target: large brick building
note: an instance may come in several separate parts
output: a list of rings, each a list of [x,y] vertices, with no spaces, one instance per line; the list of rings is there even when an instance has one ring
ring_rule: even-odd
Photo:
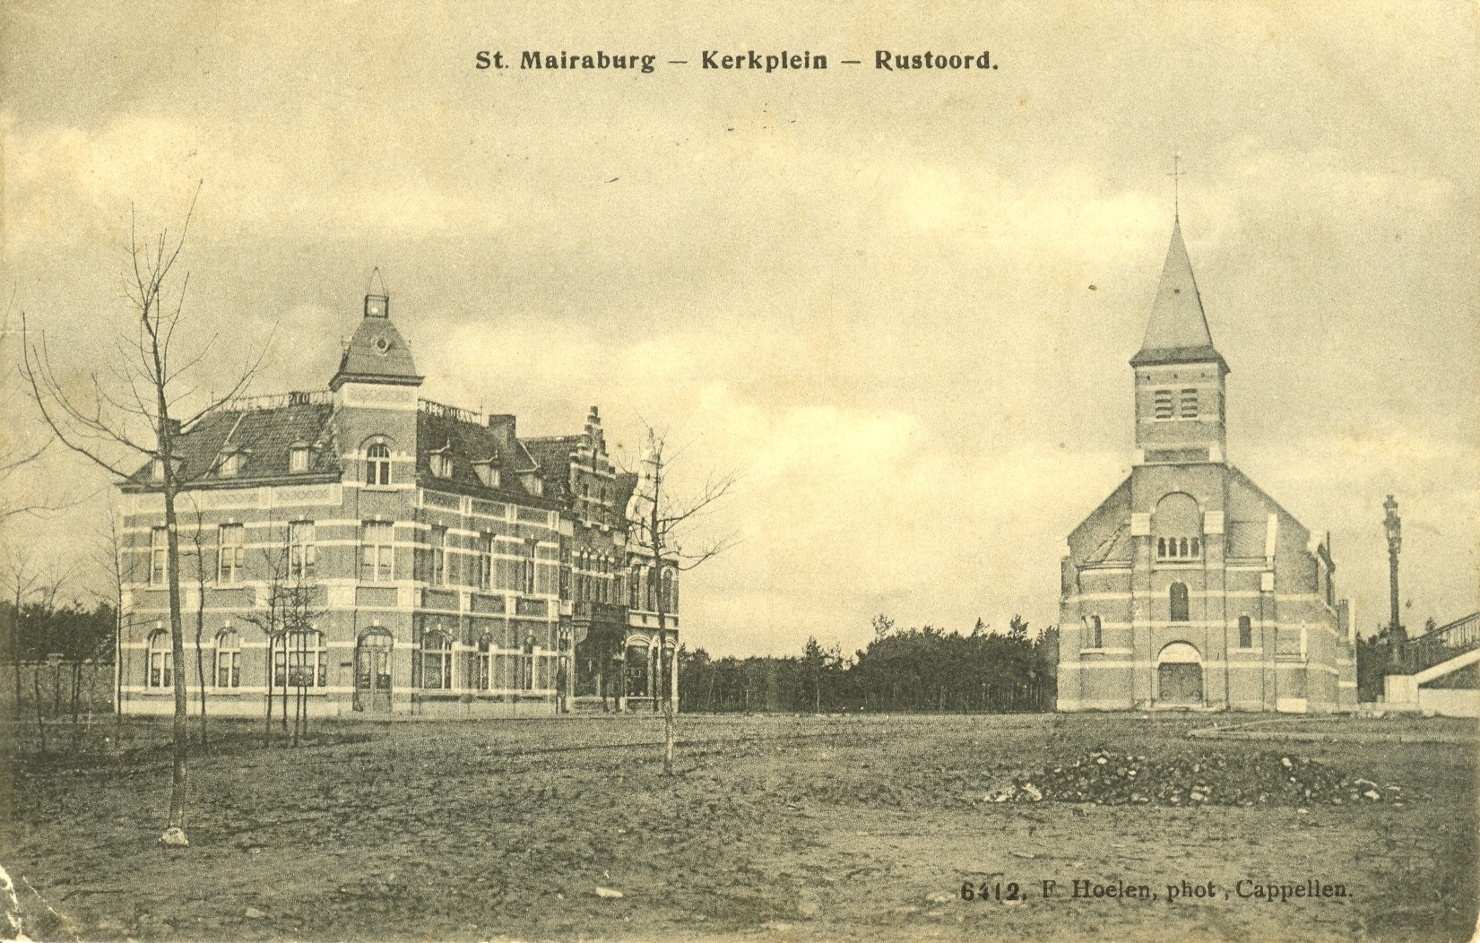
[[[1135,454],[1131,474],[1070,535],[1062,566],[1058,710],[1170,708],[1328,712],[1356,707],[1354,640],[1348,604],[1336,599],[1329,539],[1309,530],[1226,459],[1224,386],[1229,369],[1213,343],[1180,229],[1177,221],[1141,348],[1130,361],[1134,375]]]
[[[161,457],[120,487],[126,633],[120,665],[123,711],[161,714],[172,710],[172,685],[183,666],[196,704],[195,622],[203,614],[202,651],[211,713],[260,714],[268,691],[305,690],[312,714],[366,713],[469,714],[549,713],[564,707],[638,709],[669,693],[676,704],[677,587],[675,570],[643,554],[628,519],[640,504],[636,475],[619,473],[609,459],[598,410],[593,406],[579,435],[521,438],[513,415],[484,415],[423,400],[413,355],[390,319],[387,295],[369,295],[359,324],[327,389],[237,401],[179,430],[172,460],[184,485],[177,501],[182,601],[188,665],[174,666],[170,653]],[[669,685],[659,685],[659,664],[670,666]]]

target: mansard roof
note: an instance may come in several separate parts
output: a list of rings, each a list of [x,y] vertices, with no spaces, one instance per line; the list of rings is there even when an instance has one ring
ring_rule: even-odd
[[[522,441],[539,466],[541,476],[545,483],[545,494],[566,498],[570,494],[570,475],[569,468],[574,451],[588,443],[584,435],[565,435],[527,438]]]
[[[295,393],[245,399],[208,414],[173,436],[174,455],[182,488],[290,477],[339,476],[342,468],[332,418],[334,407],[327,394]],[[310,447],[307,471],[291,472],[291,449],[296,445]],[[154,486],[148,463],[127,480],[124,487],[147,488]],[[222,458],[231,452],[240,455],[237,474],[223,478],[218,473]]]
[[[1178,219],[1175,221],[1168,252],[1141,348],[1129,362],[1133,366],[1216,361],[1226,372],[1228,366],[1214,346]]]
[[[430,409],[424,400],[417,413],[417,447],[416,468],[418,480],[426,487],[488,497],[554,509],[561,505],[558,497],[550,494],[534,495],[520,479],[521,475],[540,472],[539,464],[521,440],[500,429],[465,418],[461,411],[442,408]],[[452,460],[451,477],[443,478],[432,475],[430,455],[446,450]],[[474,464],[491,460],[499,474],[499,486],[486,486],[477,475]]]

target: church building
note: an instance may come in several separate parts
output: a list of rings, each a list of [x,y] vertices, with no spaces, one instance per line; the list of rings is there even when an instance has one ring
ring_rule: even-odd
[[[175,682],[185,679],[193,713],[203,686],[210,714],[261,716],[269,697],[306,703],[310,714],[492,716],[573,710],[652,710],[677,694],[678,590],[675,561],[651,559],[630,522],[644,504],[637,476],[613,466],[596,406],[576,434],[541,437],[521,435],[512,414],[476,412],[424,399],[413,354],[390,317],[389,295],[369,294],[362,317],[326,388],[235,400],[175,431],[174,454],[181,602],[188,665],[174,665],[170,648],[162,455],[119,486],[124,629],[119,665],[122,712],[170,713]]]
[[[1135,450],[1130,475],[1069,535],[1061,569],[1060,640],[1057,707],[1059,711],[1157,709],[1331,712],[1356,708],[1355,637],[1348,603],[1337,599],[1329,537],[1309,529],[1227,460],[1225,393],[1230,368],[1214,345],[1177,219],[1141,348],[1132,358]]]

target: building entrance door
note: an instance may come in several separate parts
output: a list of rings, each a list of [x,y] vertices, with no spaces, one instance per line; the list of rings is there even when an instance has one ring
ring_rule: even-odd
[[[1178,642],[1167,645],[1159,655],[1157,669],[1157,701],[1168,705],[1201,705],[1203,701],[1203,674],[1200,655],[1195,647],[1187,643]]]
[[[391,708],[391,655],[393,640],[389,633],[383,629],[373,629],[361,636],[356,648],[355,685],[355,710],[370,713],[389,713]]]

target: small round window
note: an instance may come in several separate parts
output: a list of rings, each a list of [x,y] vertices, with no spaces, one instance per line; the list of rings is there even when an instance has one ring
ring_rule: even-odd
[[[384,336],[380,336],[375,339],[374,344],[375,348],[379,354],[383,355],[387,354],[391,346],[389,339]]]

